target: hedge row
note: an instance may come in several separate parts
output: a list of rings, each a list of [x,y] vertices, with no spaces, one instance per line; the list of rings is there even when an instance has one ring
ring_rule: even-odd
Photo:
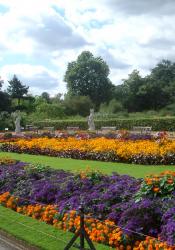
[[[172,118],[152,118],[132,119],[118,119],[100,120],[96,120],[95,123],[96,129],[99,129],[104,126],[114,126],[118,129],[126,129],[130,130],[135,126],[148,126],[152,127],[152,130],[157,131],[174,131],[175,129],[175,117],[170,117]],[[34,124],[34,125],[39,127],[40,128],[49,127],[53,127],[56,129],[67,129],[67,127],[78,127],[83,130],[89,129],[88,128],[87,121],[85,120],[52,120],[48,121],[40,121],[32,123]]]

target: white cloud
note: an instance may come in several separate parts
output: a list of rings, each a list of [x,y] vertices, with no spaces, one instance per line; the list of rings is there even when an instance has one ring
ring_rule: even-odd
[[[102,56],[107,62],[111,68],[111,72],[110,76],[114,84],[120,83],[122,78],[126,78],[128,74],[135,68],[140,70],[143,74],[147,74],[152,67],[162,58],[175,60],[175,35],[175,28],[174,24],[175,20],[175,0],[169,0],[165,1],[161,0],[148,1],[142,0],[91,0],[87,1],[83,0],[32,0],[28,1],[18,0],[0,0],[0,4],[7,6],[10,10],[0,14],[0,19],[1,29],[0,36],[1,64],[6,55],[22,55],[29,60],[27,65],[21,58],[20,67],[24,67],[25,76],[24,80],[31,80],[31,90],[36,92],[42,89],[53,93],[58,87],[58,82],[54,80],[59,78],[59,92],[65,91],[65,85],[63,78],[68,62],[75,60],[78,55],[84,50],[90,50],[96,56]],[[15,65],[10,65],[4,60],[4,65],[2,69],[6,69],[6,74],[19,69],[19,65]],[[48,79],[49,85],[44,81],[43,86],[39,84],[44,78]],[[28,76],[27,69],[31,72]],[[45,65],[49,64],[49,70]],[[34,64],[39,66],[29,66]]]
[[[0,70],[0,74],[5,81],[4,88],[6,88],[8,84],[8,80],[12,78],[14,74],[22,81],[22,83],[30,87],[30,91],[34,91],[37,95],[44,91],[49,91],[51,94],[58,93],[60,88],[60,90],[64,90],[64,87],[61,86],[59,81],[58,76],[54,71],[49,70],[46,68],[42,66],[33,66],[26,64],[19,64],[15,65],[7,65],[5,66]]]
[[[78,33],[78,32],[72,24],[65,20],[54,10],[49,2],[33,1],[27,2],[14,0],[16,1],[7,1],[7,5],[9,6],[10,10],[6,13],[0,16],[0,23],[2,28],[0,35],[0,45],[15,53],[30,54],[34,53],[38,54],[38,50],[43,49],[47,52],[62,49],[67,49],[79,47],[83,46],[87,43],[81,34]]]

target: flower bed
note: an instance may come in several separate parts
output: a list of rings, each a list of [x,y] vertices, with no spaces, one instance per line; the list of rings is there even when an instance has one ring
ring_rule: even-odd
[[[109,245],[118,249],[138,249],[142,250],[153,249],[168,249],[175,250],[175,220],[174,216],[175,198],[175,172],[167,172],[163,173],[159,176],[151,176],[144,179],[146,180],[137,179],[124,175],[113,174],[112,176],[107,176],[97,172],[84,171],[79,174],[74,174],[60,170],[55,170],[39,165],[28,165],[21,162],[5,162],[1,160],[0,171],[0,203],[5,206],[18,212],[46,222],[64,230],[69,230],[73,232],[78,230],[80,218],[76,211],[78,210],[80,204],[84,204],[86,214],[88,215],[85,220],[86,229],[92,240]],[[151,238],[145,238],[144,235],[149,235]],[[158,192],[155,188],[159,188]]]
[[[70,137],[66,139],[46,138],[38,138],[29,140],[23,139],[13,143],[4,144],[1,146],[1,150],[5,151],[22,153],[37,154],[53,156],[69,158],[80,159],[100,160],[104,161],[123,162],[127,163],[150,164],[170,164],[175,165],[175,141],[161,140],[138,140],[134,141],[130,140],[110,139],[105,138],[83,139]]]
[[[52,138],[68,139],[70,136],[79,139],[86,139],[99,138],[103,137],[109,139],[116,139],[118,138],[126,140],[147,140],[156,139],[167,138],[167,133],[165,132],[159,132],[155,135],[147,134],[143,134],[131,132],[126,130],[112,131],[103,132],[101,131],[96,132],[84,131],[78,130],[80,131],[74,131],[58,130],[53,133],[53,132],[46,131],[42,130],[38,133],[29,131],[22,132],[22,134],[21,135],[17,135],[13,133],[4,133],[0,134],[0,143],[10,142],[14,142],[23,139],[24,139],[45,138],[43,137]]]

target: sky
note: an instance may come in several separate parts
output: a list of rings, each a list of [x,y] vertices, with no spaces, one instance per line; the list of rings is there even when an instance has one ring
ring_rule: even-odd
[[[10,80],[14,74],[26,85],[30,87],[30,93],[38,95],[45,91],[53,95],[66,92],[66,84],[63,80],[68,62],[74,61],[81,52],[85,50],[89,50],[96,56],[100,56],[106,61],[110,68],[110,78],[114,85],[122,84],[122,79],[126,79],[134,69],[138,69],[143,76],[149,73],[154,66],[163,59],[175,60],[175,0],[66,0],[32,0],[28,1],[20,0],[0,0],[0,75],[4,82],[4,89],[8,84],[8,80]]]

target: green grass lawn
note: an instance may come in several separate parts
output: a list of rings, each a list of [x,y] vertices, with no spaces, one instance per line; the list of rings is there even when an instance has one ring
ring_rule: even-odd
[[[174,170],[175,172],[175,166],[155,165],[148,165],[128,164],[120,163],[102,162],[98,161],[80,160],[68,159],[60,158],[45,156],[22,154],[12,153],[0,152],[0,157],[6,156],[23,161],[33,163],[39,163],[50,166],[53,168],[57,169],[61,169],[73,171],[73,172],[78,171],[85,170],[88,166],[92,169],[100,170],[102,172],[106,174],[110,174],[113,172],[117,172],[120,174],[126,174],[139,178],[139,177],[143,177],[149,174],[155,173],[159,173],[166,170]]]
[[[22,240],[30,245],[32,245],[36,246],[40,249],[51,250],[63,250],[66,245],[69,241],[72,238],[73,234],[69,232],[65,232],[61,230],[59,230],[50,225],[45,224],[47,223],[37,221],[37,220],[31,218],[20,214],[11,210],[0,205],[0,229],[4,231],[18,239]],[[98,250],[106,250],[110,248],[106,246],[101,244],[94,244]],[[74,247],[70,248],[72,249],[72,250],[77,248]],[[79,243],[78,240],[77,238],[77,243]]]

